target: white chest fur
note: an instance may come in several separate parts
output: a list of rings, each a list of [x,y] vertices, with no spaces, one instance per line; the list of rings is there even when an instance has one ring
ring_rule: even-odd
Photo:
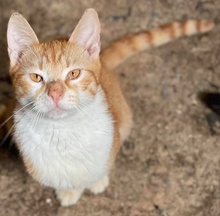
[[[85,188],[96,181],[105,174],[110,153],[113,142],[114,131],[112,118],[109,112],[108,113],[106,102],[102,99],[104,98],[103,94],[98,94],[94,102],[88,106],[84,112],[64,119],[52,120],[50,119],[40,118],[37,124],[30,122],[33,117],[17,112],[15,119],[17,122],[15,126],[15,139],[19,141],[19,149],[30,161],[36,169],[39,175],[38,181],[45,185],[59,189],[80,188]]]

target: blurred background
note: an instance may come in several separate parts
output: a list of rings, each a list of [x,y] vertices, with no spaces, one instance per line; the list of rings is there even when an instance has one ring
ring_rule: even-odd
[[[122,147],[111,175],[111,184],[105,193],[95,196],[87,191],[77,205],[66,208],[60,207],[52,189],[43,187],[36,182],[27,174],[18,154],[13,147],[0,147],[0,216],[18,216],[22,215],[41,216],[53,215],[64,216],[94,216],[131,216],[216,216],[220,215],[220,158],[219,117],[204,107],[198,99],[198,92],[203,91],[219,91],[220,83],[219,77],[220,73],[220,27],[220,0],[140,0],[136,1],[130,0],[111,1],[103,0],[85,0],[81,1],[71,0],[35,0],[0,0],[0,101],[3,105],[13,96],[13,92],[8,74],[9,65],[6,40],[7,23],[11,13],[18,11],[27,19],[41,41],[44,41],[69,36],[86,8],[94,7],[99,15],[102,28],[101,40],[103,48],[113,41],[125,35],[166,24],[177,20],[198,19],[207,19],[215,22],[216,26],[210,33],[180,39],[159,48],[138,54],[124,63],[115,70],[127,98],[134,112],[134,126],[131,136]]]

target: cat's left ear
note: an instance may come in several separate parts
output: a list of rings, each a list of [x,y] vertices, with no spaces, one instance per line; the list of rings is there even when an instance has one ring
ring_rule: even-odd
[[[29,24],[23,16],[17,12],[16,12],[11,15],[8,25],[7,36],[8,48],[8,52],[10,59],[10,63],[12,67],[16,65],[19,59],[25,50],[27,50],[30,46],[39,42],[37,37],[33,30]]]
[[[97,13],[94,9],[87,9],[84,13],[78,24],[72,34],[69,40],[69,42],[77,43],[87,50],[89,54],[92,58],[98,58],[100,51],[100,24],[99,19]]]

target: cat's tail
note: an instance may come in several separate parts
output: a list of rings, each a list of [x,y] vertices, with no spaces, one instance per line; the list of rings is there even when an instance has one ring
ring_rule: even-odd
[[[188,36],[200,33],[204,33],[210,31],[214,27],[214,23],[204,20],[188,20],[181,22],[176,22],[166,25],[150,30],[145,31],[133,34],[122,38],[114,42],[108,47],[103,50],[101,54],[101,57],[105,64],[109,68],[114,68],[131,56],[139,52],[155,47],[160,46],[183,36]]]

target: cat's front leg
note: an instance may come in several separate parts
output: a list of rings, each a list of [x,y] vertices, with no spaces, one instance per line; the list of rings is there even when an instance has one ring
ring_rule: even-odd
[[[107,174],[106,175],[101,178],[101,179],[92,185],[88,188],[92,193],[97,194],[104,192],[104,190],[108,187],[109,183],[109,178]]]
[[[68,206],[76,204],[77,202],[80,198],[84,190],[82,189],[77,189],[73,190],[56,190],[56,195],[62,206]]]

